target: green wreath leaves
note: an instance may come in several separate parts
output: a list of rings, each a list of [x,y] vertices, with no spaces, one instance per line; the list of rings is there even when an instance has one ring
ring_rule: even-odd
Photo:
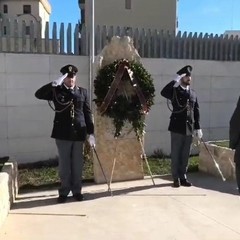
[[[131,123],[134,130],[137,136],[140,137],[144,134],[144,130],[145,124],[144,122],[146,113],[144,113],[143,108],[136,94],[128,96],[120,95],[115,94],[107,110],[102,114],[113,119],[113,123],[115,128],[115,137],[121,136],[121,131],[124,125],[127,121]],[[98,73],[94,82],[94,91],[96,98],[94,100],[97,106],[100,107],[103,101],[109,90],[114,79],[119,66],[122,62],[127,60],[117,60],[112,63],[100,69]],[[129,61],[129,67],[133,74],[138,80],[139,86],[145,98],[148,112],[154,103],[155,90],[152,77],[143,66],[141,63],[133,61]]]

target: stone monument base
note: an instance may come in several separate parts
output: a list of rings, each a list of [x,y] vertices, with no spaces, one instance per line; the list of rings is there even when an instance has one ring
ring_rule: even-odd
[[[142,151],[141,146],[138,140],[134,131],[131,131],[131,125],[129,124],[125,127],[122,132],[122,136],[116,139],[114,137],[114,127],[112,123],[112,119],[106,117],[102,117],[96,110],[94,119],[95,123],[96,149],[98,155],[105,174],[108,182],[110,181],[114,162],[115,158],[115,165],[112,177],[112,182],[121,181],[143,179],[144,175],[143,170],[143,161],[141,158]],[[96,183],[104,183],[106,182],[95,154],[94,155],[94,179]]]

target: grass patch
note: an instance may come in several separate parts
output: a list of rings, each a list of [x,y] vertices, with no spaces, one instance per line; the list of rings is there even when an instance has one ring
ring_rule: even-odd
[[[159,158],[151,157],[149,158],[148,159],[149,165],[153,175],[160,175],[171,174],[171,162],[170,158]],[[198,168],[199,156],[192,156],[191,158],[190,156],[189,163],[188,172],[194,172],[198,171]],[[149,175],[148,169],[145,163],[144,162],[143,168],[144,166],[144,173],[145,175]]]
[[[41,162],[36,163],[19,165],[19,177],[18,175],[19,183],[19,190],[22,191],[32,189],[46,188],[57,187],[60,183],[58,175],[57,160]],[[169,158],[165,158],[149,157],[148,159],[149,165],[151,169],[153,175],[163,175],[171,173],[171,163]],[[93,162],[88,160],[84,162],[83,177],[83,181],[93,181]],[[190,158],[188,171],[193,172],[198,171],[198,166],[199,158],[198,156],[194,156]],[[149,175],[149,173],[145,161],[143,165],[145,175]]]
[[[19,190],[44,188],[48,188],[55,187],[59,186],[60,182],[58,174],[58,170],[57,161],[55,160],[51,160],[47,161],[44,161],[35,163],[27,164],[23,164],[19,165],[18,175],[19,185]],[[83,181],[92,181],[93,179],[93,162],[91,161],[85,161],[83,171]]]

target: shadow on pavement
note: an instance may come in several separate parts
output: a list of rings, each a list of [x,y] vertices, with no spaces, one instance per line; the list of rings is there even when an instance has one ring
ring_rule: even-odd
[[[107,191],[108,187],[104,185],[104,190],[89,192],[84,193],[85,201],[89,201],[107,197],[122,196],[132,197],[137,196],[147,197],[152,196],[181,196],[181,193],[177,192],[166,192],[166,195],[162,192],[139,192],[142,191],[147,190],[155,188],[160,188],[172,186],[171,176],[168,175],[164,176],[158,176],[154,178],[159,178],[164,180],[168,180],[170,182],[159,184],[154,185],[127,187],[119,189],[112,189],[112,193]],[[222,181],[220,177],[219,178],[202,173],[198,172],[199,173],[194,173],[188,174],[188,178],[192,183],[194,187],[215,191],[222,193],[235,195],[239,195],[237,189],[235,181]],[[57,188],[56,190],[56,194],[45,194],[41,191],[38,196],[35,191],[34,195],[26,196],[19,196],[16,201],[13,205],[12,210],[16,209],[33,208],[57,204]],[[207,194],[193,194],[184,194],[184,196],[201,196]],[[66,202],[74,202],[74,200],[70,195]]]
[[[200,188],[205,189],[211,190],[227,194],[238,195],[239,195],[237,188],[237,186],[236,181],[232,180],[223,181],[219,175],[219,177],[215,176],[213,176],[203,173],[199,172],[197,173],[189,174],[189,180],[192,182],[193,186]]]
[[[56,194],[49,195],[45,194],[38,195],[34,194],[34,196],[28,196],[18,197],[16,202],[13,205],[11,209],[13,210],[17,209],[30,208],[40,207],[44,206],[53,205],[57,204],[57,190],[56,189]],[[106,191],[89,193],[84,193],[84,201],[89,201],[101,198],[118,196],[145,190],[151,189],[153,188],[168,187],[172,185],[171,183],[165,183],[161,184],[152,185],[144,186],[138,186],[121,189],[112,189],[112,195],[111,193],[107,191],[107,185],[106,187]],[[69,196],[66,203],[70,202],[74,202],[74,199],[70,196]],[[150,196],[150,195],[142,193],[141,196]]]

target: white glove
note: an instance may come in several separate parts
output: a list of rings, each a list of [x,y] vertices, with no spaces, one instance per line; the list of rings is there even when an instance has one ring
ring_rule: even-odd
[[[202,129],[198,129],[196,130],[195,131],[195,136],[200,139],[202,139],[203,135]]]
[[[88,141],[91,147],[95,147],[96,146],[95,139],[94,135],[92,134],[90,135],[89,136]]]
[[[176,82],[175,83],[173,87],[175,88],[179,86],[180,85],[180,81],[182,77],[186,76],[186,73],[182,74],[183,75],[178,75],[174,78],[176,79],[172,79]]]
[[[65,74],[52,82],[52,86],[55,87],[61,85],[65,78],[67,77],[68,73]]]

